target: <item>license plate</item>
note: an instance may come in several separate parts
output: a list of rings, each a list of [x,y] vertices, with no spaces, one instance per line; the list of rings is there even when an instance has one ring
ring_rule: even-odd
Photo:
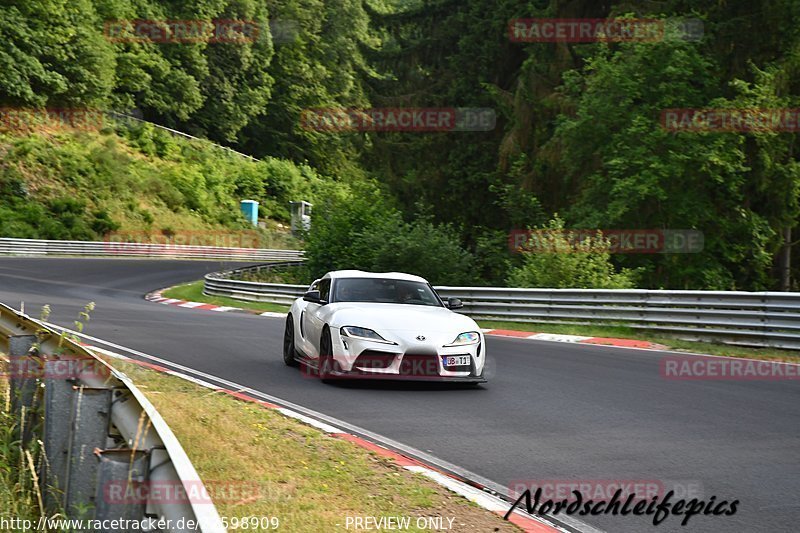
[[[466,355],[460,355],[456,356],[443,356],[443,364],[445,367],[466,366],[470,366],[470,356]]]

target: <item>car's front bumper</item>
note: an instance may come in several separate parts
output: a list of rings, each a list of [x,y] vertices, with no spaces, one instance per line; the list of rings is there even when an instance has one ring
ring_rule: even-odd
[[[423,341],[388,344],[359,338],[344,336],[338,331],[332,329],[333,353],[336,364],[332,375],[357,379],[385,379],[411,381],[444,381],[468,383],[481,383],[486,381],[483,376],[484,364],[486,359],[485,340],[481,334],[480,342],[472,345],[456,346],[443,346],[441,342]],[[456,367],[445,366],[446,357],[465,356],[470,364]]]
[[[482,376],[435,376],[409,375],[385,373],[374,373],[353,371],[347,372],[335,370],[329,373],[326,379],[361,380],[378,380],[382,381],[423,382],[452,383],[485,383],[488,381]]]

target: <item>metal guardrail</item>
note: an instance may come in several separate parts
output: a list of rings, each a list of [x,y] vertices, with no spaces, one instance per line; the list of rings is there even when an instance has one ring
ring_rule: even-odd
[[[147,516],[164,520],[159,530],[174,532],[199,531],[206,533],[223,533],[226,529],[213,503],[175,494],[207,494],[201,480],[175,436],[153,406],[128,378],[76,342],[38,321],[0,303],[0,352],[7,353],[13,414],[19,423],[21,444],[26,447],[40,441],[43,458],[38,476],[46,510],[50,516],[64,511],[68,517],[89,520],[142,520]],[[126,496],[119,498],[110,495],[121,493]]]
[[[517,322],[592,325],[618,325],[667,334],[686,339],[788,349],[800,349],[800,293],[774,292],[700,291],[568,289],[529,289],[482,287],[442,287],[434,287],[442,298],[456,297],[463,301],[464,307],[459,312],[480,319]],[[231,297],[244,300],[289,304],[306,290],[307,286],[250,282],[231,279],[238,273],[252,271],[262,266],[209,274],[205,279],[205,292],[211,295]]]
[[[302,260],[304,252],[300,250],[287,250],[180,245],[148,243],[133,243],[109,241],[67,241],[0,238],[0,255],[40,256],[45,255],[136,257],[188,259],[208,259],[254,261],[295,261]]]
[[[734,344],[791,349],[800,349],[800,293],[766,292],[635,290],[475,288],[471,287],[436,287],[442,297],[458,297],[464,302],[464,313],[479,318],[523,322],[542,322],[571,324],[619,325],[675,335],[691,340],[718,341]]]
[[[286,261],[248,267],[228,271],[211,273],[205,276],[204,283],[204,294],[211,296],[224,296],[243,300],[283,304],[290,305],[297,298],[303,295],[309,285],[295,285],[253,282],[233,279],[239,275],[270,270],[283,267],[302,265],[301,261]]]

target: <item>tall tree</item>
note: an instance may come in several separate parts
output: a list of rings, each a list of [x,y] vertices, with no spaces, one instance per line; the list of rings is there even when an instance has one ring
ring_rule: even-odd
[[[2,0],[0,6],[0,103],[14,106],[64,106],[77,107],[100,106],[106,104],[114,84],[114,55],[110,45],[103,38],[98,28],[103,27],[91,0]]]

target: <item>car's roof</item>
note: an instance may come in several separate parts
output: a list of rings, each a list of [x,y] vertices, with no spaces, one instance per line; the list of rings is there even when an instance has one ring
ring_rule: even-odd
[[[339,279],[344,278],[366,278],[389,279],[411,281],[426,283],[429,283],[424,278],[410,274],[395,272],[389,272],[379,273],[367,272],[359,270],[341,270],[328,272],[323,278]]]

